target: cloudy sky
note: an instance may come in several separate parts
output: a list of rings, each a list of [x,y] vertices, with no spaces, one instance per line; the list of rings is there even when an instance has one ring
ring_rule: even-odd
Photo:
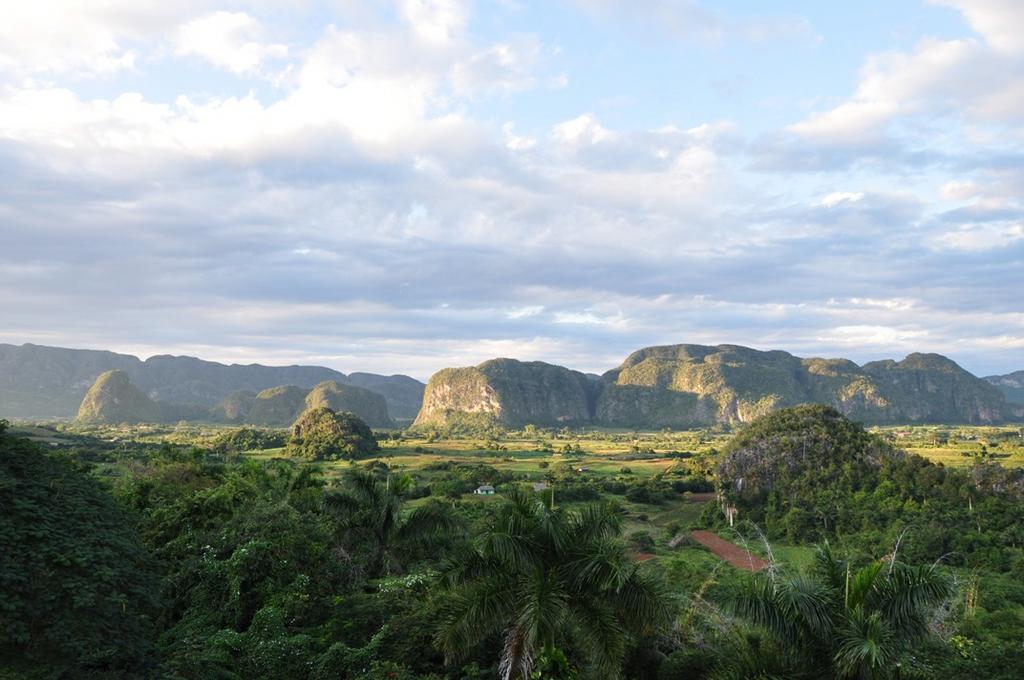
[[[943,352],[979,374],[1024,369],[1024,2],[1014,0],[869,0],[853,3],[674,0],[362,0],[215,2],[201,0],[36,0],[7,4],[0,28],[0,342],[107,348],[139,354],[184,353],[222,361],[325,364],[347,371],[404,372],[423,379],[440,367],[511,355],[603,372],[639,346],[668,343],[731,343],[866,361],[920,350]]]

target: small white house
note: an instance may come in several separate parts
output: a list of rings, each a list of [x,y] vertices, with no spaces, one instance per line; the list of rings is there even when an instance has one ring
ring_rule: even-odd
[[[474,492],[474,494],[479,495],[495,495],[495,488],[490,485],[482,485],[477,488]]]

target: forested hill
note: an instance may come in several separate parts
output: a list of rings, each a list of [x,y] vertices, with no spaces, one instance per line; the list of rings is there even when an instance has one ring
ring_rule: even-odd
[[[411,419],[417,414],[425,385],[404,375],[388,376],[360,373],[349,376],[327,367],[303,366],[227,365],[185,356],[154,356],[143,361],[134,356],[107,351],[71,349],[28,344],[20,345],[0,344],[0,417],[37,419],[74,418],[86,393],[101,374],[113,370],[124,371],[132,384],[153,400],[168,403],[213,407],[233,393],[241,391],[257,392],[282,385],[293,385],[308,390],[325,381],[365,388],[384,397],[392,417]]]
[[[977,424],[1024,420],[1024,407],[1010,403],[994,385],[975,376],[942,355],[913,353],[901,361],[876,361],[861,366],[846,359],[801,358],[782,351],[761,351],[739,346],[674,345],[644,348],[633,353],[619,366],[595,380],[565,368],[535,362],[527,363],[508,359],[486,362],[474,368],[444,369],[430,378],[417,425],[447,428],[490,418],[507,426],[556,423],[630,428],[697,427],[723,422],[746,422],[777,409],[804,403],[826,403],[855,420],[870,424],[935,422]],[[524,396],[539,392],[545,397],[524,407]]]

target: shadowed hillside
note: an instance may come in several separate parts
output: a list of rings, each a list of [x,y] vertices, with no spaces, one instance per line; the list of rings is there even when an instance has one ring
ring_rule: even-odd
[[[1008,401],[1012,403],[1024,406],[1024,370],[1014,372],[1009,374],[997,376],[989,376],[984,378],[1002,392]]]
[[[416,416],[422,399],[424,384],[406,376],[386,376],[364,373],[355,374],[351,377],[330,368],[311,366],[228,365],[182,356],[155,356],[143,361],[133,356],[104,351],[69,349],[26,344],[19,346],[0,343],[0,415],[10,418],[42,419],[74,417],[86,392],[101,374],[110,370],[122,370],[134,385],[153,400],[168,403],[196,405],[205,408],[213,407],[227,399],[240,399],[236,393],[247,392],[254,394],[281,385],[293,385],[307,390],[325,381],[356,385],[382,395],[387,401],[391,415],[408,420]],[[236,417],[225,413],[224,420],[232,422]]]

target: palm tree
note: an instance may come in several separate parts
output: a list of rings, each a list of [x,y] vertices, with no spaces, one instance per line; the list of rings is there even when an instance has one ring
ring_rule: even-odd
[[[927,636],[929,618],[952,593],[951,581],[933,565],[914,567],[891,560],[874,562],[856,570],[846,561],[835,559],[827,543],[818,549],[811,573],[782,578],[770,574],[756,576],[730,603],[734,614],[766,632],[791,659],[793,669],[791,677],[868,679],[898,678],[913,644]],[[734,677],[727,667],[721,677]]]
[[[621,513],[611,505],[591,505],[578,510],[548,507],[537,495],[514,489],[467,554],[446,564],[441,576],[449,591],[442,605],[440,627],[436,640],[450,662],[494,634],[502,634],[504,642],[499,663],[502,680],[528,679],[538,657],[549,660],[563,657],[558,645],[573,642],[591,661],[604,678],[617,676],[630,634],[652,629],[667,619],[667,599],[658,584],[639,570],[618,538],[621,532]]]
[[[326,496],[327,506],[340,516],[341,527],[350,540],[369,547],[368,577],[375,578],[403,570],[404,558],[399,556],[414,548],[428,545],[444,537],[455,534],[460,529],[460,522],[447,508],[436,502],[428,502],[407,512],[403,510],[412,489],[412,479],[406,475],[381,479],[370,471],[352,470],[346,476],[340,489],[333,491]]]

